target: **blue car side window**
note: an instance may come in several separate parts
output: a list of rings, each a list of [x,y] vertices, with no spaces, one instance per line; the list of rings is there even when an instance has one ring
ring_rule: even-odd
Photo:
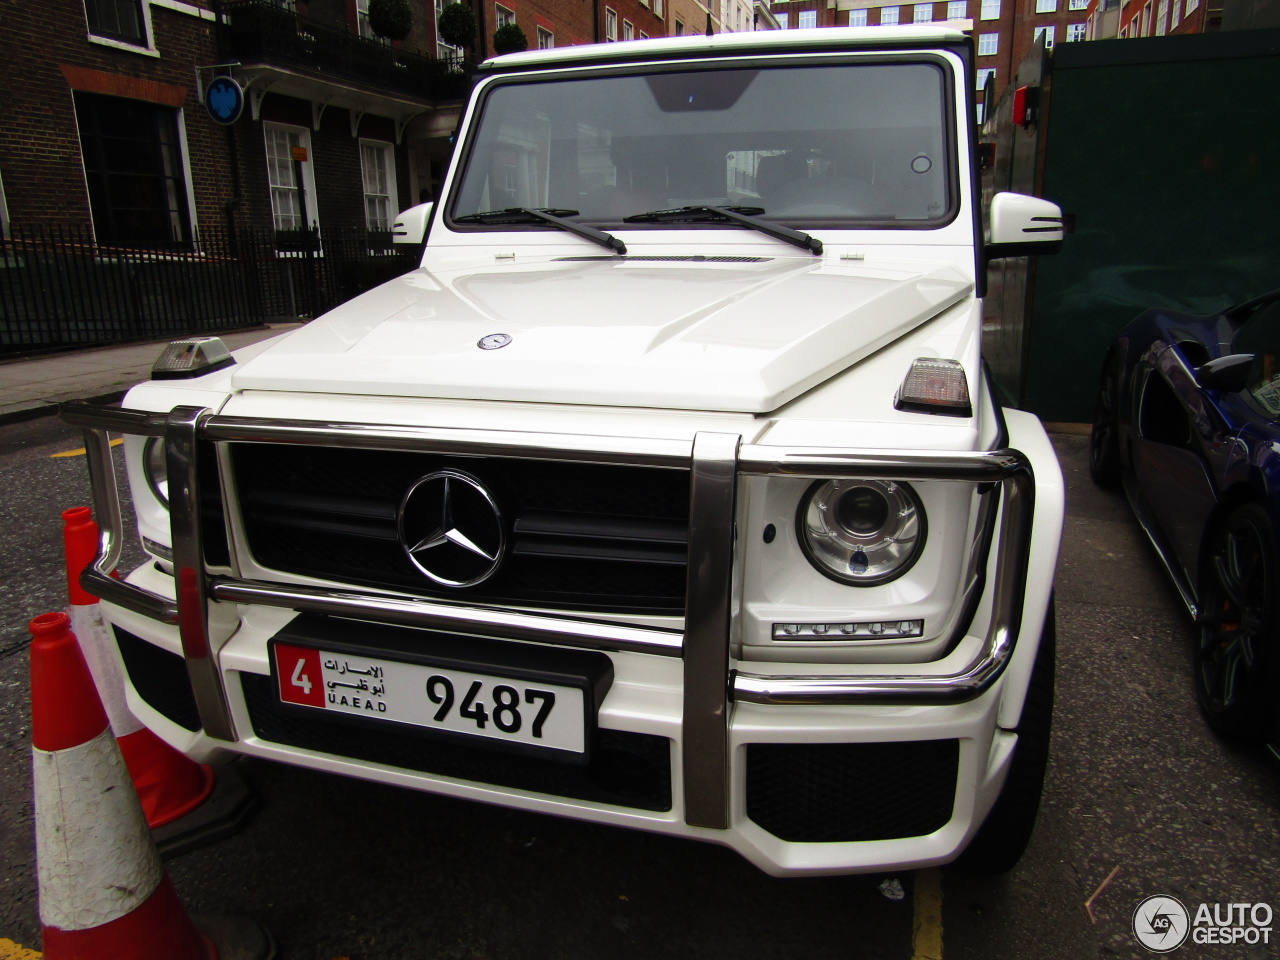
[[[1250,371],[1246,389],[1273,419],[1280,418],[1280,300],[1264,307],[1247,320],[1232,340],[1232,351],[1236,353],[1253,353],[1255,359]]]

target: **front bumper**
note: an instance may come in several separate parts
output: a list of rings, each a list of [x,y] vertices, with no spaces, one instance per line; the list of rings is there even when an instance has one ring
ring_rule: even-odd
[[[1035,455],[1008,449],[988,453],[940,454],[797,450],[745,444],[734,434],[699,433],[690,444],[485,432],[232,418],[187,406],[160,415],[77,403],[64,406],[64,419],[84,427],[102,546],[82,583],[106,602],[115,628],[174,658],[189,680],[194,724],[183,725],[138,692],[137,670],[131,669],[131,706],[150,727],[191,753],[230,750],[460,796],[727,843],[770,873],[832,873],[946,862],[977,828],[997,794],[1013,747],[1016,722],[1047,602],[1061,519],[1061,485],[1032,474],[1031,462],[1056,464],[1041,429],[1028,418],[1012,437]],[[687,603],[683,632],[306,585],[269,583],[210,573],[204,566],[198,463],[203,441],[291,443],[640,465],[689,469],[691,480]],[[601,650],[614,657],[620,678],[600,711],[599,727],[665,741],[670,800],[631,807],[607,795],[468,776],[445,764],[422,770],[397,755],[280,732],[266,723],[260,683],[270,673],[266,642],[299,611],[519,642]],[[793,664],[737,663],[731,655],[735,494],[740,476],[824,477],[845,475],[994,484],[1000,487],[1000,516],[975,631],[954,637],[941,661],[888,668],[880,664],[800,673]],[[767,799],[812,771],[839,769],[850,783],[882,773],[901,782],[902,797],[929,791],[912,780],[913,767],[945,770],[944,811],[923,811],[914,823],[926,832],[874,838],[808,839],[813,833]],[[119,561],[122,520],[107,431],[166,438],[174,578],[144,569],[122,582],[110,575]],[[827,803],[840,797],[837,779],[814,788],[810,803]],[[1038,485],[1050,501],[1036,509]]]

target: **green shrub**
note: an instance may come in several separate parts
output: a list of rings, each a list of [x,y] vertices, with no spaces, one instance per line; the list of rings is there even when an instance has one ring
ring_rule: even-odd
[[[528,49],[528,38],[520,27],[513,21],[498,28],[493,37],[494,49],[497,54],[503,54],[523,51]]]
[[[437,23],[437,32],[442,41],[455,47],[469,48],[473,45],[477,31],[476,19],[469,5],[456,1],[445,6],[439,16]]]

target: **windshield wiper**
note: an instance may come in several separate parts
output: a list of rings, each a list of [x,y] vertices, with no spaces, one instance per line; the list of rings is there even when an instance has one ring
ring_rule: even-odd
[[[620,255],[626,255],[627,249],[623,241],[609,234],[586,225],[567,221],[564,217],[578,215],[579,211],[570,209],[518,207],[480,213],[453,218],[455,223],[492,225],[513,224],[536,222],[546,223],[601,245]]]
[[[760,219],[756,216],[765,212],[763,208],[740,206],[729,207],[711,206],[687,206],[673,209],[653,211],[625,217],[623,223],[644,223],[705,222],[709,220],[724,220],[740,224],[819,255],[823,252],[823,243],[811,235]]]

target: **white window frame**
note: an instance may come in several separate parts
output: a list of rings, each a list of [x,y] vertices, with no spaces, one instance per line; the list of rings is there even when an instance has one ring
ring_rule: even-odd
[[[160,54],[155,45],[152,21],[151,4],[148,0],[139,0],[144,44],[138,44],[93,33],[89,23],[88,3],[84,4],[86,37],[89,42],[99,45],[159,58]]]
[[[1087,23],[1074,23],[1066,25],[1066,32],[1064,38],[1064,42],[1076,42],[1085,41],[1087,34]]]
[[[1186,0],[1184,8],[1183,20],[1191,13],[1199,7],[1199,0]]]
[[[1087,10],[1089,5],[1089,0],[1068,0],[1067,9],[1070,11],[1076,11]]]
[[[1038,14],[1053,13],[1057,12],[1057,0],[1036,0],[1035,12]]]
[[[606,42],[616,42],[618,38],[618,15],[616,11],[609,7],[605,7],[605,38]]]
[[[817,27],[817,10],[802,10],[798,12],[797,21],[797,29],[813,29]]]
[[[967,19],[968,11],[968,0],[949,0],[947,10],[947,17],[948,21],[960,20]]]
[[[996,68],[978,68],[976,72],[975,90],[980,92],[985,89],[987,78],[996,74],[997,72]]]
[[[915,3],[913,9],[913,23],[933,23],[933,2],[928,3]]]
[[[507,25],[516,23],[516,12],[505,7],[499,4],[495,4],[495,30]]]
[[[885,6],[881,8],[880,17],[880,25],[897,25],[900,21],[900,7],[896,6]]]
[[[854,27],[865,27],[867,24],[867,11],[864,7],[863,9],[853,9],[849,11],[849,26]]]
[[[639,40],[646,40],[650,39],[649,35],[646,32],[642,31],[639,34]]]
[[[789,29],[789,14],[785,12],[774,13],[774,15],[780,29],[782,30]],[[681,28],[683,26],[677,19],[677,26]],[[676,35],[680,35],[680,31],[678,31]]]
[[[664,19],[664,0],[653,0],[652,6],[652,10],[655,16],[660,19]]]
[[[1054,43],[1055,25],[1048,25],[1034,28],[1033,41],[1033,45],[1043,34],[1045,37],[1045,49],[1052,49]]]
[[[537,30],[537,37],[538,49],[550,49],[554,48],[554,33],[538,25]]]
[[[629,20],[623,19],[622,39],[625,41],[630,41],[635,39],[635,34],[634,25]]]
[[[358,140],[361,166],[366,228],[370,230],[390,230],[399,212],[398,187],[397,183],[394,144],[385,141],[365,139]],[[370,184],[369,180],[370,172],[367,163],[367,152],[376,152],[384,165],[382,172],[386,178],[386,194],[371,194],[369,190]],[[385,227],[376,226],[370,222],[369,207],[370,198],[385,196],[387,203],[386,223]]]
[[[1001,0],[981,0],[980,15],[980,20],[998,20],[1001,16]]]
[[[309,128],[268,121],[263,121],[263,130],[273,227],[277,230],[304,229],[319,223],[314,174],[314,157]],[[291,187],[273,182],[273,166],[272,145],[273,135],[284,135],[287,144],[289,135],[297,134],[297,145],[307,149],[308,160],[302,165],[303,183],[303,202],[301,206],[302,226],[281,226],[276,191],[280,189],[297,190],[291,154],[288,165]]]
[[[1158,36],[1164,36],[1168,31],[1168,0],[1159,0],[1158,11],[1156,19],[1155,34]]]
[[[977,55],[982,56],[996,55],[998,53],[999,39],[999,32],[994,33],[984,33],[979,35],[979,41],[977,49]]]
[[[1170,16],[1169,29],[1171,33],[1178,25],[1182,19],[1181,14],[1182,0],[1172,0],[1170,7]]]

